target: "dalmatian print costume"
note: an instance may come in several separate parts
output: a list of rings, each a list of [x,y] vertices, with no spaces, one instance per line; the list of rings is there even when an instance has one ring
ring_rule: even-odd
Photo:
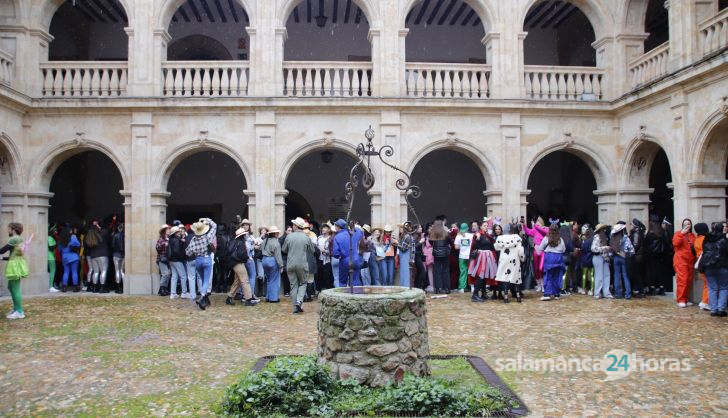
[[[510,235],[503,235],[498,237],[494,245],[495,249],[500,252],[499,262],[496,279],[499,282],[503,282],[515,284],[521,284],[521,264],[525,259],[525,253],[520,236],[512,234]]]

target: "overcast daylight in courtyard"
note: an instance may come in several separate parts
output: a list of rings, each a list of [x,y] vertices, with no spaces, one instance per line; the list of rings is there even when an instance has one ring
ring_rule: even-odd
[[[728,417],[728,0],[0,0],[0,311],[0,417]]]

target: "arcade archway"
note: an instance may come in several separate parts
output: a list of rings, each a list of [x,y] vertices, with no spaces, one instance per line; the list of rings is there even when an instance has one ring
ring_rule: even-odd
[[[596,39],[594,27],[587,16],[580,8],[568,1],[548,0],[540,0],[535,3],[527,13],[524,21],[523,30],[528,33],[524,41],[524,65],[577,66],[596,66],[596,51],[592,45]]]
[[[469,223],[476,220],[482,220],[487,213],[486,206],[487,200],[483,193],[486,189],[486,184],[483,172],[476,162],[467,155],[454,150],[443,149],[429,152],[418,162],[412,171],[411,176],[412,184],[419,186],[422,191],[422,197],[413,201],[421,222],[425,223],[433,221],[436,216],[443,214],[448,217],[449,222],[464,222]]]
[[[572,221],[596,223],[598,219],[597,198],[594,193],[597,188],[597,181],[590,167],[579,157],[567,151],[560,150],[550,153],[541,159],[531,171],[528,181],[528,188],[531,192],[528,197],[527,215],[529,219],[541,215],[545,220],[551,218]]]

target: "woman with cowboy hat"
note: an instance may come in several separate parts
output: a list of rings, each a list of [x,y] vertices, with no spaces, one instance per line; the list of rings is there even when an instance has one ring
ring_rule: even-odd
[[[231,248],[225,261],[227,267],[231,268],[235,275],[234,281],[227,295],[225,303],[229,305],[234,305],[234,297],[240,288],[242,288],[243,294],[243,304],[246,306],[255,306],[259,301],[253,297],[251,290],[250,282],[247,270],[245,266],[250,259],[247,244],[247,238],[250,234],[248,229],[241,227],[236,230],[234,240],[230,243]]]
[[[267,234],[261,245],[262,257],[262,263],[265,275],[267,285],[266,298],[266,302],[271,303],[278,303],[280,292],[280,274],[284,266],[281,251],[280,243],[278,237],[282,231],[276,226],[271,226],[268,230]]]
[[[194,235],[186,249],[186,256],[195,256],[195,264],[196,274],[201,277],[200,296],[196,302],[201,310],[205,310],[210,304],[209,296],[207,292],[212,276],[212,266],[211,255],[214,251],[217,224],[209,218],[204,218],[193,224],[192,228]]]
[[[380,274],[383,285],[388,286],[394,286],[394,270],[397,242],[392,236],[393,229],[391,225],[385,225],[383,231],[382,244],[384,247],[384,258]]]
[[[156,262],[160,272],[160,278],[158,294],[160,296],[169,296],[170,294],[169,287],[171,275],[167,253],[168,253],[169,234],[171,229],[169,225],[165,224],[159,228],[159,236],[157,241],[155,247],[157,253]],[[94,270],[96,270],[96,266],[94,263]],[[92,282],[96,283],[95,278]]]
[[[609,244],[608,234],[609,230],[608,226],[604,224],[598,224],[594,231],[594,235],[590,250],[593,254],[592,262],[594,267],[594,298],[598,300],[603,296],[608,299],[614,299],[609,290],[610,280],[610,259],[613,255],[612,248]]]

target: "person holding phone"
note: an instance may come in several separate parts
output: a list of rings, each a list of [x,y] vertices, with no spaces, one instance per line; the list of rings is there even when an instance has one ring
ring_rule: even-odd
[[[681,230],[675,233],[672,240],[674,251],[673,264],[676,275],[676,299],[678,306],[682,308],[693,305],[688,299],[688,289],[694,276],[694,266],[696,259],[695,241],[696,237],[692,230],[692,220],[685,218],[681,225]]]

